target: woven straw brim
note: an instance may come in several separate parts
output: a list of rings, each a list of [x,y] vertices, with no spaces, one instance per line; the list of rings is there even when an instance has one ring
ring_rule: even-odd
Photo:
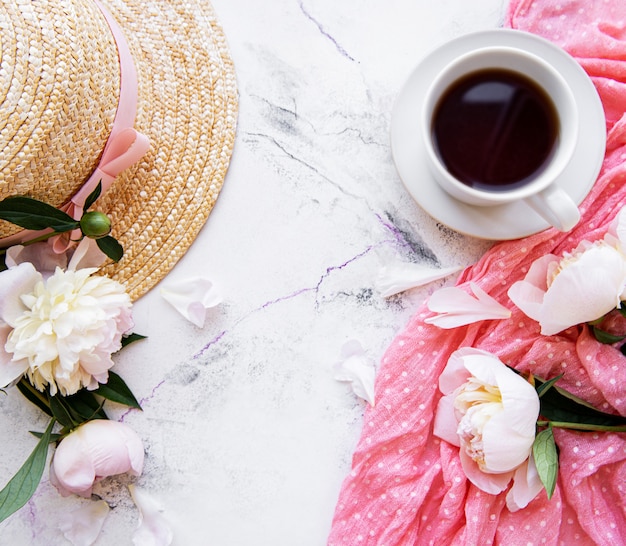
[[[222,187],[234,144],[237,109],[237,94],[234,68],[223,32],[208,1],[161,0],[156,2],[111,0],[105,3],[124,30],[138,67],[139,99],[136,129],[150,137],[152,147],[145,158],[135,167],[122,174],[102,200],[102,206],[112,218],[115,235],[124,247],[125,255],[119,264],[109,266],[104,272],[126,285],[131,298],[135,299],[151,288],[166,275],[187,250],[205,223]]]
[[[119,263],[107,265],[101,272],[125,284],[132,299],[137,299],[163,278],[187,250],[205,223],[222,187],[233,148],[237,114],[237,92],[234,68],[223,32],[208,0],[101,0],[123,30],[137,67],[139,91],[135,128],[150,139],[150,149],[140,161],[120,174],[110,189],[97,202],[94,208],[106,212],[112,219],[114,235],[124,247],[124,256]],[[78,126],[76,132],[88,133],[91,147],[101,151],[109,131],[117,99],[117,89],[107,89],[105,78],[95,92],[98,103],[108,102],[102,109],[105,120],[89,122],[95,127]],[[97,163],[98,157],[89,157],[84,163],[79,142],[74,142],[64,153],[75,156],[78,173],[69,175],[80,187]],[[111,63],[111,49],[116,54],[114,40],[109,36],[101,40],[109,51],[94,54],[104,66]],[[83,5],[82,10],[95,12],[90,0],[73,0],[72,7]],[[31,160],[27,163],[36,171],[46,157]],[[13,193],[15,188],[3,187],[1,198]],[[91,74],[89,86],[98,85],[98,74]],[[59,207],[58,196],[52,196],[47,200]],[[110,73],[118,67],[105,68]],[[44,107],[34,111],[48,112]],[[65,195],[64,203],[72,196]]]

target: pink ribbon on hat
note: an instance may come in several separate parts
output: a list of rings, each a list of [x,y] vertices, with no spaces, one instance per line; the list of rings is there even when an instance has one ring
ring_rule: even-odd
[[[138,82],[136,69],[133,58],[123,32],[110,12],[103,6],[99,0],[93,0],[104,16],[110,28],[117,45],[120,64],[120,94],[118,106],[111,131],[103,152],[100,162],[90,177],[81,188],[62,209],[75,219],[79,219],[83,213],[83,207],[86,199],[101,181],[103,192],[107,191],[118,174],[138,161],[148,151],[150,143],[148,138],[133,128],[136,116],[138,89]]]
[[[133,128],[136,115],[138,91],[138,79],[133,57],[122,30],[110,12],[97,0],[93,0],[104,16],[115,40],[118,51],[120,66],[120,94],[117,109],[111,130],[98,165],[89,178],[67,204],[59,208],[76,220],[82,218],[85,200],[97,187],[98,183],[102,183],[102,193],[108,190],[117,176],[123,171],[137,162],[149,149],[150,143],[147,137]],[[80,230],[76,230],[70,234],[62,234],[54,237],[54,250],[60,253],[66,251],[72,238],[80,237]],[[28,230],[24,230],[16,234],[2,239],[3,246],[23,242],[28,236],[45,233]]]

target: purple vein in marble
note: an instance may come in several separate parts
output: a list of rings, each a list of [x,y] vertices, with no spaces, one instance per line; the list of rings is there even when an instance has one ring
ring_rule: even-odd
[[[304,5],[304,1],[300,1],[299,4],[301,10],[306,17],[312,22],[316,25],[322,35],[329,39],[334,45],[341,55],[345,57],[351,61],[355,61],[355,59],[338,43],[336,39],[327,32],[321,23],[314,18],[307,10]]]
[[[324,281],[335,272],[340,271],[367,255],[376,249],[386,245],[391,245],[395,247],[411,247],[411,243],[406,240],[405,233],[391,222],[376,214],[377,219],[392,234],[392,239],[385,239],[367,247],[362,251],[340,264],[327,267],[315,285],[298,289],[293,292],[266,302],[235,321],[230,328],[219,333],[191,357],[195,360],[201,357],[240,324],[252,316],[282,302],[288,301],[308,293],[313,293],[317,295]],[[156,395],[159,389],[167,382],[163,380],[152,389],[150,394],[139,401],[142,406],[150,402]],[[132,410],[128,410],[118,419],[123,422],[125,418]],[[319,304],[316,298],[316,308]]]
[[[332,274],[343,269],[351,264],[367,255],[375,249],[387,244],[397,242],[394,240],[383,240],[366,248],[362,251],[341,264],[327,267],[314,286],[301,288],[291,293],[266,302],[237,320],[233,324],[230,330],[225,330],[221,332],[198,351],[192,358],[197,359],[201,357],[213,346],[217,343],[234,328],[247,319],[255,314],[263,311],[270,307],[298,297],[304,294],[313,293],[317,296],[323,282]],[[319,304],[316,298],[316,308]]]
[[[140,406],[144,407],[143,406],[151,401],[156,395],[158,390],[165,384],[166,380],[162,380],[152,388],[151,392],[147,396],[142,398],[138,401]],[[124,422],[127,415],[134,411],[134,409],[130,408],[123,413],[119,418],[119,422]]]

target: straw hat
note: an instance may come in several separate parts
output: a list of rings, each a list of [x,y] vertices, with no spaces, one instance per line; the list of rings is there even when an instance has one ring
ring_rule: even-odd
[[[93,207],[106,213],[112,218],[113,234],[123,246],[126,253],[119,263],[107,266],[103,271],[126,285],[132,299],[138,298],[164,277],[188,248],[207,219],[222,186],[233,147],[237,112],[237,95],[234,69],[222,31],[208,0],[40,0],[36,2],[3,0],[0,6],[0,200],[10,195],[28,195],[73,213],[84,203],[85,187],[101,180],[110,186]],[[0,238],[15,233],[15,227],[0,221]]]

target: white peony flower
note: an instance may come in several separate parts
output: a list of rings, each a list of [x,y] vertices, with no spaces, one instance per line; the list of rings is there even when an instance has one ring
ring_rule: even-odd
[[[626,297],[626,207],[619,213],[603,240],[594,242],[582,241],[572,253],[566,254],[561,258],[551,254],[546,255],[534,261],[524,279],[513,284],[507,292],[514,304],[529,317],[540,323],[543,336],[556,334],[572,326],[599,319],[620,305]]]
[[[536,391],[526,380],[507,367],[496,356],[484,351],[466,347],[453,352],[439,380],[439,388],[444,395],[439,402],[434,424],[434,435],[460,448],[459,455],[464,472],[470,481],[480,489],[491,494],[497,494],[506,489],[512,479],[513,486],[507,495],[507,505],[512,512],[525,506],[543,489],[531,456],[540,404]]]
[[[4,387],[26,374],[33,385],[42,392],[48,384],[51,394],[71,395],[84,387],[92,389],[108,380],[108,370],[114,365],[110,355],[120,349],[122,335],[132,329],[131,301],[121,284],[109,278],[95,275],[97,268],[76,269],[79,262],[85,257],[90,240],[83,240],[75,253],[66,271],[57,267],[52,275],[46,278],[29,262],[20,263],[0,273],[0,342],[4,350],[0,352],[0,386]]]

